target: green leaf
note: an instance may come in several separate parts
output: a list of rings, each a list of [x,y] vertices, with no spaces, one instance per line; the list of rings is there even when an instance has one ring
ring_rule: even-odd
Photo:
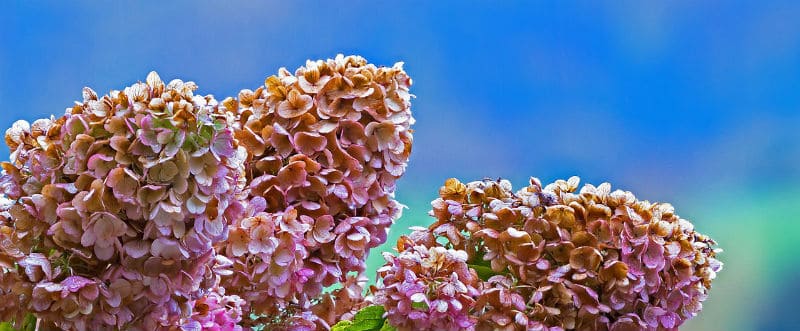
[[[36,326],[37,320],[35,316],[31,314],[27,314],[24,319],[22,323],[21,328],[19,329],[14,328],[14,323],[10,322],[0,322],[0,331],[36,331]]]
[[[353,324],[348,331],[376,331],[380,329],[384,322],[383,314],[386,312],[383,306],[373,305],[375,306],[369,306],[362,309],[356,313],[353,320]]]
[[[32,314],[27,314],[23,322],[22,326],[22,330],[25,331],[34,331],[36,330],[37,318]]]
[[[356,313],[352,321],[341,321],[334,325],[331,331],[392,331],[397,330],[390,326],[387,327],[388,324],[383,316],[385,312],[383,306],[376,306],[369,306],[362,309]]]
[[[348,331],[350,326],[352,325],[352,322],[350,321],[344,320],[346,321],[341,321],[336,324],[332,327],[331,331]]]
[[[208,125],[204,125],[200,128],[199,137],[202,138],[204,143],[206,143],[211,140],[212,137],[214,133],[214,128]]]
[[[423,302],[412,302],[412,308],[419,310],[428,311],[430,307],[429,307],[427,303]]]
[[[225,128],[226,124],[224,120],[219,119],[215,119],[213,123],[213,127],[215,131],[220,131]]]
[[[173,131],[177,130],[177,127],[175,127],[169,118],[154,118],[153,121],[153,126],[157,128],[165,128],[169,129]]]
[[[186,137],[182,146],[181,145],[181,149],[188,151],[192,151],[198,148],[199,146],[198,142],[196,141],[199,139],[197,134],[193,133],[189,133]]]
[[[484,281],[486,281],[491,277],[499,274],[495,272],[490,268],[490,267],[482,265],[472,264],[468,264],[468,267],[474,269],[478,275],[478,277]]]
[[[397,331],[397,328],[391,325],[388,320],[385,320],[383,325],[379,331]]]

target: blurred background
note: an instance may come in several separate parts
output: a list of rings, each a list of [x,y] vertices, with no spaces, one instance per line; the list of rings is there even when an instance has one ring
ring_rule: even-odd
[[[150,70],[157,70],[165,81],[177,78],[198,82],[201,94],[213,94],[220,100],[245,88],[255,88],[283,65],[292,71],[309,59],[330,58],[338,53],[362,55],[375,64],[390,65],[401,60],[414,81],[415,143],[409,170],[399,184],[397,198],[410,207],[391,232],[388,246],[409,226],[428,224],[429,203],[447,177],[468,181],[488,177],[508,177],[519,189],[534,175],[547,182],[577,174],[594,185],[606,181],[648,200],[672,202],[680,216],[694,221],[698,229],[718,240],[725,265],[700,316],[686,324],[684,330],[800,330],[800,315],[795,312],[800,288],[800,216],[800,1],[779,1],[758,5],[753,1],[664,2],[616,1],[609,5],[519,2],[371,1],[341,3],[284,1],[261,4],[233,1],[52,2],[8,1],[0,5],[0,127],[7,128],[15,121],[60,115],[80,97],[85,84],[102,93],[143,80]],[[383,260],[376,251],[370,258],[371,276]],[[9,151],[4,146],[0,152],[5,160]]]

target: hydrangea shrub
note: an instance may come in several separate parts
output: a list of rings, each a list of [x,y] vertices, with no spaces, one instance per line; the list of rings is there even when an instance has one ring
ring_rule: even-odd
[[[357,56],[338,56],[334,59],[310,61],[292,74],[284,68],[266,80],[264,86],[218,102],[211,96],[194,95],[197,84],[175,80],[166,84],[153,72],[144,82],[101,96],[85,87],[82,99],[58,118],[16,122],[6,133],[6,142],[12,151],[10,161],[2,163],[0,223],[0,295],[7,300],[0,304],[0,318],[23,323],[31,312],[42,328],[83,329],[158,329],[211,330],[258,326],[270,329],[326,329],[339,320],[351,318],[364,304],[365,260],[369,250],[385,242],[388,229],[404,207],[394,199],[395,181],[404,173],[412,145],[409,79],[399,63],[392,67],[378,67]]]
[[[376,303],[384,306],[390,324],[401,330],[677,330],[679,326],[699,313],[715,275],[722,267],[714,241],[696,231],[690,222],[677,216],[670,204],[637,200],[631,192],[612,190],[609,184],[579,186],[579,179],[574,177],[544,186],[534,177],[529,186],[514,193],[508,180],[484,180],[464,184],[454,179],[448,180],[440,190],[440,197],[432,202],[434,222],[429,228],[418,228],[398,241],[398,255],[386,253],[387,264],[378,272],[382,279],[374,290]]]
[[[387,263],[378,270],[378,283],[367,290],[366,259],[370,250],[385,242],[389,228],[405,207],[394,199],[395,182],[404,174],[412,146],[411,81],[400,63],[380,68],[357,56],[338,56],[334,59],[311,61],[292,72],[282,68],[255,90],[246,89],[219,102],[212,96],[195,95],[197,84],[175,80],[165,84],[154,71],[144,81],[100,96],[90,89],[60,117],[15,123],[5,134],[11,160],[0,163],[0,315],[0,328],[87,330],[271,330],[275,331],[508,330],[674,330],[699,312],[721,264],[713,241],[675,214],[671,205],[637,200],[630,192],[611,191],[609,184],[579,186],[577,177],[542,186],[538,179],[514,193],[509,182],[486,180],[464,184],[453,178],[447,181],[432,204],[433,225],[415,228],[396,243],[397,254],[383,253]]]

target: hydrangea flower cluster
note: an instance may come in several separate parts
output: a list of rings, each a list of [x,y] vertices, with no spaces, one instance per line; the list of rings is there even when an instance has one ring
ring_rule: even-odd
[[[362,274],[357,275],[349,275],[339,288],[332,291],[321,294],[312,301],[310,307],[302,309],[293,309],[299,307],[291,307],[282,311],[278,316],[270,316],[270,321],[264,324],[269,331],[318,331],[330,330],[339,322],[353,320],[360,309],[368,307],[371,302],[368,297],[364,297],[365,287],[368,279]]]
[[[390,322],[401,330],[438,330],[446,327],[421,325],[416,316],[430,313],[440,305],[412,305],[433,298],[419,290],[434,291],[448,283],[440,268],[426,261],[431,251],[451,252],[449,260],[466,265],[482,277],[476,286],[478,294],[461,301],[462,307],[456,305],[440,306],[451,316],[461,316],[469,310],[469,317],[452,318],[451,329],[468,318],[476,322],[462,328],[469,330],[674,330],[699,312],[715,277],[723,265],[715,257],[719,251],[714,241],[696,231],[690,222],[675,215],[672,205],[637,200],[631,192],[613,191],[608,183],[597,186],[587,184],[578,190],[579,178],[574,177],[544,186],[534,177],[529,186],[515,193],[507,180],[484,180],[464,184],[454,179],[448,180],[440,190],[440,197],[432,202],[435,223],[414,235],[414,244],[406,244],[407,237],[400,240],[398,257],[389,256],[387,265],[381,271],[382,283],[375,289],[377,301],[384,304]],[[438,299],[448,295],[435,294]]]
[[[12,152],[10,162],[2,163],[0,223],[0,297],[18,298],[19,305],[0,305],[0,317],[21,322],[25,312],[33,312],[43,325],[67,329],[153,329],[181,327],[185,329],[226,329],[235,324],[254,325],[265,316],[274,328],[305,325],[310,329],[326,328],[365,305],[363,296],[366,253],[385,241],[388,228],[400,215],[402,205],[393,199],[396,180],[404,173],[412,142],[409,79],[398,62],[394,67],[376,67],[358,56],[340,56],[324,61],[310,61],[293,74],[283,69],[255,91],[242,90],[237,98],[227,98],[220,104],[211,96],[195,96],[196,84],[175,80],[166,85],[154,72],[143,82],[101,97],[86,87],[82,99],[62,117],[15,123],[7,132],[6,141]],[[323,288],[343,283],[344,287],[323,295]]]
[[[32,122],[18,121],[6,133],[5,139],[11,150],[10,162],[2,162],[3,173],[0,183],[5,200],[0,209],[0,259],[2,266],[3,295],[10,291],[18,297],[15,307],[2,306],[0,316],[20,315],[29,310],[46,323],[62,329],[155,329],[176,324],[188,309],[186,304],[203,293],[201,284],[209,275],[207,264],[214,256],[213,245],[226,239],[228,226],[245,211],[239,199],[244,170],[227,114],[219,112],[213,97],[194,95],[196,84],[175,79],[166,85],[154,71],[145,81],[100,97],[88,87],[83,90],[83,100],[67,110],[64,116]]]
[[[222,286],[248,303],[252,314],[260,316],[277,316],[289,309],[308,312],[311,304],[319,300],[324,288],[346,281],[348,275],[363,273],[368,250],[385,242],[388,228],[400,215],[403,206],[393,199],[396,180],[404,173],[412,145],[412,123],[409,88],[411,81],[398,62],[394,67],[376,67],[360,57],[339,55],[335,59],[310,61],[292,73],[283,68],[256,90],[242,90],[236,98],[227,98],[220,104],[226,111],[235,113],[234,137],[248,151],[245,161],[247,204],[245,217],[234,222],[230,228],[230,238],[221,250],[234,261],[233,275],[222,278]]]
[[[175,79],[166,85],[154,72],[143,82],[100,97],[90,89],[62,117],[15,123],[4,136],[11,152],[10,162],[0,162],[0,319],[68,330],[245,330],[255,326],[272,330],[551,330],[673,330],[698,313],[716,274],[721,268],[714,242],[675,214],[671,205],[637,200],[630,192],[611,191],[609,184],[579,186],[577,176],[544,186],[534,177],[528,187],[514,193],[509,182],[486,180],[463,184],[453,178],[447,181],[432,204],[435,223],[398,240],[398,255],[386,254],[372,298],[365,298],[365,261],[369,250],[385,242],[388,228],[400,216],[403,206],[394,199],[395,181],[404,174],[412,143],[409,79],[400,62],[392,67],[376,67],[360,57],[339,55],[334,59],[310,61],[292,73],[283,68],[260,87],[218,102],[211,96],[194,95],[196,84]]]
[[[462,250],[448,249],[438,245],[430,232],[416,232],[409,237],[402,237],[398,242],[398,257],[388,253],[384,253],[387,265],[378,270],[378,276],[382,281],[382,286],[375,296],[375,303],[385,306],[389,322],[399,330],[427,330],[454,331],[474,328],[477,319],[469,314],[475,303],[475,298],[479,293],[477,289],[479,279],[477,273],[467,265],[468,254]]]
[[[238,324],[242,321],[244,301],[236,295],[228,296],[224,295],[224,289],[217,288],[193,302],[191,316],[182,323],[181,328],[184,331],[241,331],[244,329]]]

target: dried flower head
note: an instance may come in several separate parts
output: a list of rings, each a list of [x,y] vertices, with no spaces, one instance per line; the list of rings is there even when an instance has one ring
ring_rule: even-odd
[[[236,98],[226,98],[220,105],[235,118],[234,137],[247,151],[245,160],[247,192],[245,217],[230,226],[230,239],[219,250],[233,260],[233,274],[222,277],[221,284],[228,292],[244,299],[251,309],[246,316],[277,316],[290,311],[307,311],[310,302],[319,300],[323,289],[346,280],[348,274],[363,273],[368,250],[385,242],[388,228],[400,214],[402,206],[393,199],[396,180],[404,173],[412,143],[409,85],[411,81],[399,63],[392,67],[376,67],[360,57],[339,55],[335,59],[310,61],[292,73],[282,67],[277,75],[267,78],[264,85],[255,90],[242,90]]]
[[[382,280],[375,293],[375,303],[385,306],[388,321],[400,331],[423,330],[459,330],[474,329],[477,319],[469,314],[475,303],[475,298],[479,293],[477,289],[479,279],[477,273],[467,265],[468,254],[462,250],[449,249],[436,245],[434,241],[415,242],[411,237],[425,238],[425,234],[416,234],[409,237],[402,237],[398,243],[398,256],[384,253],[387,264],[378,271],[378,277]],[[430,247],[423,244],[427,242]]]
[[[227,237],[227,228],[243,211],[238,198],[243,170],[228,117],[220,111],[213,97],[194,95],[195,83],[175,80],[165,85],[154,71],[145,81],[100,97],[88,87],[83,90],[83,101],[67,109],[64,117],[36,120],[31,126],[21,120],[6,132],[6,141],[12,151],[10,162],[3,162],[0,186],[7,201],[0,210],[0,249],[2,282],[12,281],[15,285],[2,287],[4,296],[10,288],[22,300],[16,307],[0,307],[0,316],[26,309],[47,323],[66,329],[140,328],[149,330],[172,325],[192,309],[186,304],[200,293],[200,283],[208,276],[206,264],[215,255],[212,246]]]
[[[192,314],[181,322],[181,331],[209,331],[213,330],[222,331],[241,331],[244,329],[239,325],[243,315],[242,306],[246,303],[237,296],[225,296],[224,289],[218,288],[214,288],[204,296],[192,302]]]
[[[379,275],[384,279],[375,292],[389,313],[389,320],[400,329],[410,326],[421,330],[445,329],[456,324],[434,327],[418,324],[411,311],[399,311],[401,297],[423,300],[420,290],[437,288],[443,279],[433,280],[428,275],[439,270],[437,264],[410,258],[422,252],[447,249],[465,252],[464,263],[481,276],[473,304],[464,307],[477,322],[466,329],[488,330],[674,330],[699,312],[715,277],[722,267],[714,241],[696,231],[690,222],[677,216],[671,205],[637,200],[632,193],[618,190],[612,192],[609,184],[579,186],[579,178],[574,177],[543,186],[533,177],[530,186],[514,193],[509,182],[486,180],[463,184],[452,178],[440,190],[440,197],[432,202],[432,214],[437,220],[428,229],[417,231],[413,239],[402,238],[398,246],[400,255],[387,257],[389,262]],[[397,286],[399,280],[408,284],[407,278],[422,286]]]

